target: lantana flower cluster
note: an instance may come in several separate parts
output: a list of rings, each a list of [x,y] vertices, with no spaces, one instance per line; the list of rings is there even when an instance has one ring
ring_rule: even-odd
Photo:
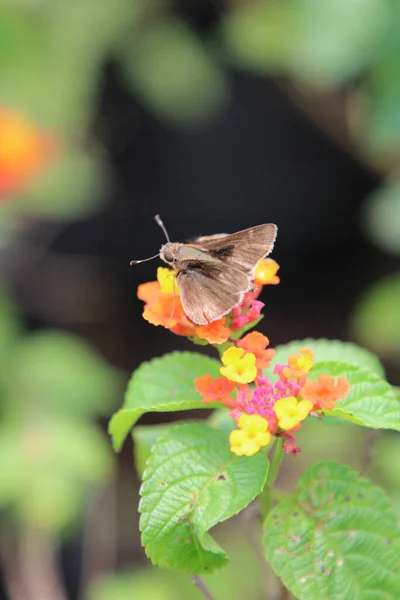
[[[256,270],[254,281],[254,289],[246,294],[242,304],[236,307],[227,315],[206,325],[197,325],[191,322],[184,312],[179,295],[179,289],[175,281],[176,271],[168,268],[159,267],[157,271],[157,281],[148,282],[140,285],[137,292],[138,298],[145,302],[143,318],[153,325],[166,327],[176,334],[193,338],[200,343],[222,344],[232,337],[240,337],[240,330],[253,326],[261,319],[261,311],[265,304],[257,299],[263,286],[269,284],[276,285],[280,281],[277,275],[279,264],[272,259],[268,258],[261,261]]]
[[[286,364],[276,364],[270,376],[264,374],[264,370],[269,368],[275,353],[269,346],[269,339],[259,332],[254,331],[232,345],[222,355],[221,377],[214,379],[207,374],[195,380],[196,390],[201,394],[204,403],[220,402],[230,409],[230,413],[238,427],[229,436],[231,451],[238,455],[252,455],[271,442],[273,436],[284,438],[283,447],[286,453],[296,453],[301,450],[295,444],[294,433],[299,430],[302,422],[311,414],[334,409],[337,401],[346,397],[350,387],[349,382],[343,377],[339,377],[337,381],[330,375],[320,375],[317,380],[309,379],[310,371],[314,363],[314,356],[310,348],[302,348],[299,353],[290,356]]]
[[[314,355],[311,349],[306,347],[288,357],[287,363],[274,365],[271,373],[271,362],[275,355],[275,350],[269,347],[269,339],[257,330],[245,335],[246,331],[256,325],[262,317],[261,312],[264,305],[258,298],[264,284],[279,284],[279,264],[268,257],[260,262],[255,272],[253,289],[246,294],[242,305],[233,308],[229,314],[214,322],[200,326],[191,322],[185,314],[179,296],[179,291],[175,278],[176,272],[168,268],[158,268],[157,280],[139,285],[138,297],[145,302],[143,317],[152,324],[164,326],[179,335],[187,336],[197,343],[210,343],[220,347],[221,358],[220,377],[213,379],[209,373],[196,379],[194,383],[204,403],[217,403],[227,407],[237,426],[229,435],[230,450],[237,455],[251,456],[271,443],[273,436],[283,438],[283,448],[286,453],[297,454],[300,450],[295,441],[295,432],[299,430],[303,421],[310,415],[317,415],[334,409],[337,401],[345,398],[349,392],[350,385],[346,378],[340,377],[336,380],[328,374],[320,375],[316,381],[309,376],[314,363]]]

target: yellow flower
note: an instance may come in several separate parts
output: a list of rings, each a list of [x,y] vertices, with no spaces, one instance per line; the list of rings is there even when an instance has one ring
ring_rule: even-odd
[[[270,258],[267,258],[260,261],[255,270],[254,278],[254,282],[258,285],[274,284],[275,285],[280,282],[280,278],[276,274],[280,267],[280,265],[274,260]]]
[[[225,351],[222,356],[222,361],[224,365],[220,370],[221,375],[232,381],[243,384],[253,382],[257,374],[256,357],[253,353],[246,353],[244,349],[232,346]]]
[[[179,290],[178,286],[176,282],[176,277],[177,271],[168,268],[160,267],[157,270],[157,278],[160,286],[160,290],[162,294],[169,294],[179,296]]]
[[[288,367],[284,368],[283,371],[284,376],[289,379],[297,377],[298,378],[309,373],[314,363],[314,355],[312,351],[308,348],[301,348],[298,354],[293,354],[289,356],[288,361]]]
[[[298,401],[294,396],[277,400],[274,406],[274,411],[277,416],[279,428],[283,430],[291,430],[299,424],[303,420],[306,418],[313,406],[313,403],[307,400]]]
[[[271,440],[271,435],[268,430],[268,421],[264,418],[257,414],[249,415],[244,413],[239,419],[238,423],[239,429],[232,431],[229,436],[230,447],[232,452],[239,456],[244,455],[250,456],[258,452],[260,448],[269,444]]]

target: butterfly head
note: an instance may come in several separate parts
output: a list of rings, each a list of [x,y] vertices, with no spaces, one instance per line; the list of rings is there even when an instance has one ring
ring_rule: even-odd
[[[162,260],[168,264],[174,267],[175,266],[176,258],[177,253],[181,244],[168,242],[161,247],[159,255]]]

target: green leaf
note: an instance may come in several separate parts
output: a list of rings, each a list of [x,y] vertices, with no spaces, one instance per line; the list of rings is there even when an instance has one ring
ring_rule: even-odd
[[[144,475],[139,510],[141,514],[140,527],[147,556],[159,567],[171,569],[177,568],[190,573],[208,573],[226,564],[227,560],[225,553],[207,532],[212,527],[244,509],[261,491],[265,483],[268,469],[268,460],[261,453],[248,457],[231,454],[226,434],[201,423],[178,425],[156,443]]]
[[[110,182],[110,175],[105,164],[99,157],[71,149],[67,151],[61,151],[60,156],[55,158],[43,171],[36,176],[26,191],[15,200],[14,205],[15,210],[31,211],[45,218],[59,219],[86,217],[98,211],[105,202]]]
[[[292,40],[296,25],[293,13],[286,2],[254,2],[252,3],[236,3],[235,7],[224,21],[222,25],[222,32],[227,50],[232,57],[242,66],[258,73],[267,74],[282,70],[285,66],[285,60],[290,50]]]
[[[399,233],[400,229],[400,173],[396,172],[372,193],[367,199],[364,210],[364,224],[366,232],[370,239],[381,249],[385,252],[399,256],[400,254],[400,237]],[[400,93],[396,105],[400,99]]]
[[[377,600],[397,598],[400,587],[399,557],[400,553],[400,526],[389,500],[383,491],[348,467],[334,462],[323,462],[314,465],[304,473],[298,482],[298,492],[290,499],[279,503],[269,514],[265,523],[266,532],[264,538],[265,555],[276,573],[283,581],[286,587],[300,600],[319,600],[323,599],[347,600],[351,598]]]
[[[0,375],[1,379],[3,379],[5,369],[13,347],[19,336],[21,327],[17,315],[17,313],[12,303],[10,298],[1,292],[0,297],[0,363],[2,366],[2,372]]]
[[[176,422],[156,425],[145,425],[133,427],[132,435],[135,446],[134,455],[136,469],[139,477],[142,477],[148,459],[151,454],[152,448],[160,436],[164,435],[180,422]],[[228,436],[231,431],[236,428],[236,424],[226,408],[214,410],[207,420],[207,424],[212,427],[223,431]]]
[[[390,433],[380,436],[374,445],[370,469],[370,473],[374,480],[387,489],[400,491],[400,472],[399,468],[400,460],[400,442],[398,433]]]
[[[102,415],[108,413],[117,394],[117,386],[118,382],[116,374],[95,350],[78,338],[66,333],[55,331],[45,331],[28,335],[18,343],[10,358],[10,366],[7,372],[7,399],[11,406],[40,407],[45,414],[54,413],[65,415]]]
[[[91,583],[86,596],[87,600],[175,600],[179,599],[190,600],[202,600],[202,595],[189,579],[184,573],[163,571],[151,566],[145,568],[141,567],[132,573],[128,572],[122,572],[96,577],[94,581]]]
[[[221,409],[217,409],[213,411],[207,420],[207,424],[214,428],[218,429],[222,431],[227,435],[232,431],[237,428],[237,426],[234,420],[230,415],[228,410],[225,408]]]
[[[357,365],[368,369],[383,377],[385,373],[382,364],[376,356],[367,350],[350,342],[343,342],[339,340],[320,339],[306,338],[307,339],[293,341],[276,347],[276,353],[272,364],[286,364],[289,356],[294,353],[298,353],[301,347],[308,347],[314,352],[315,358],[315,363],[330,361],[334,361]]]
[[[397,273],[378,280],[370,287],[364,291],[354,311],[351,321],[352,330],[355,337],[367,346],[373,348],[383,356],[400,357],[400,277]],[[400,219],[399,221],[399,232],[400,230]]]
[[[126,392],[123,408],[113,415],[109,425],[109,432],[112,437],[114,450],[119,451],[128,433],[138,419],[146,412],[166,412],[206,408],[194,386],[194,379],[208,373],[213,377],[219,377],[220,362],[197,353],[187,352],[174,352],[144,363],[133,373]]]
[[[43,413],[35,414],[30,405],[30,416],[27,422],[3,421],[0,430],[0,469],[2,480],[0,488],[0,509],[10,509],[24,522],[44,530],[57,531],[74,521],[81,512],[90,485],[105,482],[111,474],[113,463],[113,456],[106,438],[93,424],[75,419],[47,417]]]
[[[227,83],[224,74],[200,40],[186,24],[176,19],[164,19],[141,28],[133,38],[130,34],[121,55],[123,71],[127,83],[149,108],[160,118],[177,125],[187,125],[207,122],[218,114],[225,108],[228,95]]]
[[[325,373],[335,377],[342,376],[347,378],[351,385],[349,395],[343,400],[338,401],[334,410],[328,413],[368,427],[379,429],[389,429],[400,430],[400,402],[391,386],[377,375],[369,370],[360,368],[351,364],[331,362],[321,362],[314,366],[310,373],[311,379],[317,379],[320,375]]]
[[[176,426],[176,422],[174,423],[169,423],[157,425],[150,425],[136,426],[132,432],[132,436],[134,443],[134,452],[135,466],[139,477],[141,478],[145,469],[146,463],[151,453],[152,448],[160,436],[164,435],[172,428]]]
[[[295,76],[312,82],[319,87],[335,87],[361,73],[374,62],[381,51],[385,38],[390,17],[387,3],[380,0],[363,0],[361,11],[359,0],[336,0],[332,2],[321,2],[317,0],[295,0],[288,3],[292,9],[296,27],[292,34],[290,51],[287,55],[287,67]]]

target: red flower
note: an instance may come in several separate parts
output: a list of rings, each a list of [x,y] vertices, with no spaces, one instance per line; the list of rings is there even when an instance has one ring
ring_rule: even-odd
[[[206,325],[197,326],[195,330],[195,334],[198,338],[207,340],[210,344],[220,344],[226,341],[230,338],[231,332],[229,328],[225,326],[225,316],[220,319],[212,322]]]
[[[212,379],[211,375],[207,374],[194,380],[196,391],[202,395],[204,403],[219,401],[229,408],[233,408],[236,404],[236,400],[230,397],[231,392],[235,389],[236,385],[235,383],[223,377]]]

